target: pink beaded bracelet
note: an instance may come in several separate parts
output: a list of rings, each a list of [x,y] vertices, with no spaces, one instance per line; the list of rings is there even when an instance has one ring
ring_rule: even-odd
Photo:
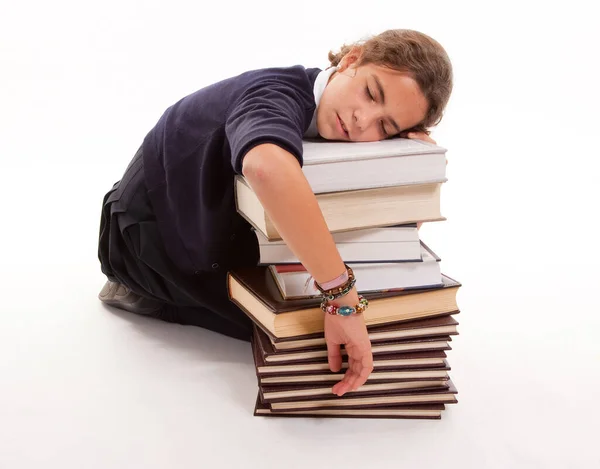
[[[319,286],[324,290],[330,290],[335,288],[344,284],[348,281],[348,272],[346,269],[343,273],[334,279],[327,282],[321,283],[319,283]]]

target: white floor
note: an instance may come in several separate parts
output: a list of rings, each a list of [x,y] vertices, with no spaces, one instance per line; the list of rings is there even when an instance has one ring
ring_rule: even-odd
[[[552,20],[537,26],[537,35],[527,35],[528,20],[536,17],[537,9],[523,6],[497,13],[501,27],[480,11],[480,22],[466,22],[458,27],[411,12],[403,25],[391,24],[372,12],[365,20],[348,11],[340,17],[355,20],[336,35],[325,30],[327,49],[364,31],[411,25],[446,40],[453,54],[457,80],[452,105],[434,137],[449,150],[448,183],[443,192],[445,222],[423,227],[422,237],[442,259],[442,271],[462,281],[460,331],[448,356],[460,404],[448,408],[441,421],[269,419],[252,417],[257,388],[249,345],[192,327],[170,325],[106,308],[95,298],[104,282],[96,256],[100,206],[104,193],[118,180],[146,131],[169,103],[193,89],[194,73],[199,83],[201,65],[188,65],[192,19],[172,12],[165,20],[179,18],[183,27],[172,27],[164,46],[149,32],[166,13],[155,5],[143,14],[131,1],[82,12],[64,2],[51,11],[40,2],[33,18],[23,5],[3,31],[14,40],[1,55],[13,73],[3,78],[0,151],[1,262],[0,269],[0,468],[166,468],[171,467],[326,468],[582,468],[599,467],[600,325],[598,257],[598,93],[592,47],[598,37],[583,7],[563,9],[545,6],[545,18],[581,26],[554,36]],[[171,74],[149,65],[155,52],[171,67],[180,61],[189,68]],[[246,55],[223,66],[224,74],[251,61]],[[280,58],[277,51],[258,60],[268,64]],[[438,5],[449,15],[468,11]],[[171,57],[166,51],[177,43],[184,48]],[[82,13],[88,23],[67,20]],[[317,57],[314,43],[310,54],[297,60]],[[207,40],[208,32],[198,32],[198,41]],[[26,32],[36,29],[37,40]]]

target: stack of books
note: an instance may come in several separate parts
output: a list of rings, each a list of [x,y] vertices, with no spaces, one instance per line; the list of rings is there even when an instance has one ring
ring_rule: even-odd
[[[258,394],[254,413],[258,416],[301,417],[440,418],[446,404],[456,403],[456,389],[450,378],[447,355],[452,337],[458,334],[456,316],[459,312],[456,296],[461,283],[441,273],[439,257],[419,238],[417,222],[444,220],[440,210],[440,188],[446,181],[446,149],[418,140],[396,139],[370,143],[304,142],[304,172],[315,194],[342,258],[355,271],[357,291],[369,300],[369,308],[363,313],[372,345],[374,370],[363,386],[340,397],[332,394],[332,386],[342,379],[348,365],[345,359],[339,373],[329,371],[320,296],[309,274],[282,240],[248,183],[240,176],[235,180],[237,210],[255,227],[260,249],[260,266],[237,269],[228,273],[229,296],[255,323],[252,347],[258,381]]]

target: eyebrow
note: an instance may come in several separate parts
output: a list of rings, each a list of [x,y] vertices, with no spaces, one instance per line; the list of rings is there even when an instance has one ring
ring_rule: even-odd
[[[381,97],[382,104],[385,104],[385,96],[383,88],[379,79],[373,72],[371,76],[374,80],[377,86],[378,91]],[[389,118],[392,124],[395,128],[398,134],[402,131],[401,130],[397,123],[391,118]]]

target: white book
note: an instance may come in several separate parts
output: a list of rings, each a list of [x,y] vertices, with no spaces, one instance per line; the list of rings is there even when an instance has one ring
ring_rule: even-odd
[[[340,142],[303,140],[303,171],[314,193],[321,193],[429,183],[446,182],[446,149],[437,145],[419,140],[398,138],[374,142]]]
[[[357,262],[388,262],[421,261],[421,249],[418,230],[416,224],[389,227],[364,229],[354,231],[334,233],[332,235],[337,248],[344,262],[348,263]],[[263,265],[297,263],[301,262],[283,240],[269,241],[260,231],[255,230],[259,245],[260,257],[259,263]]]
[[[440,258],[421,241],[421,255],[422,261],[375,263],[347,264],[353,269],[356,279],[356,288],[359,293],[382,290],[425,288],[443,285],[440,263]],[[284,299],[321,296],[321,294],[315,287],[310,275],[301,264],[271,265],[269,268]]]

